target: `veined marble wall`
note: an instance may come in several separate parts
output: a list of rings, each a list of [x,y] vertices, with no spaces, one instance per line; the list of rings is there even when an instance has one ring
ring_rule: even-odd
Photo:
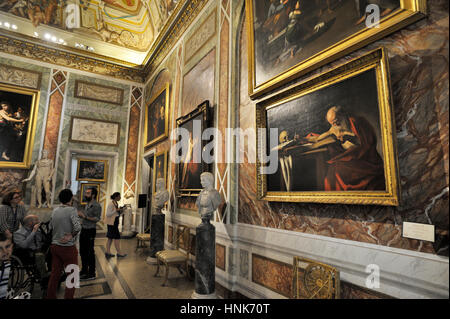
[[[290,297],[292,256],[299,255],[333,265],[341,271],[341,294],[342,298],[435,297],[448,296],[448,216],[448,18],[448,0],[428,0],[428,17],[389,36],[300,78],[271,93],[275,94],[290,86],[364,54],[380,46],[385,46],[389,58],[396,124],[401,190],[401,203],[399,207],[282,203],[265,202],[256,199],[255,165],[248,163],[248,158],[253,158],[256,150],[254,140],[245,144],[245,163],[236,165],[215,165],[216,186],[221,189],[229,208],[229,224],[216,222],[216,281],[222,286],[250,297],[265,298]],[[150,96],[149,91],[158,78],[161,71],[168,72],[165,76],[173,81],[173,119],[183,115],[183,76],[209,52],[215,47],[216,55],[214,87],[217,106],[214,125],[222,130],[226,127],[255,128],[255,103],[248,96],[247,34],[244,1],[211,0],[173,47],[156,72],[149,75],[146,92],[146,101]],[[190,199],[178,199],[178,205],[171,192],[172,214],[166,214],[167,235],[180,224],[195,228],[200,222]],[[436,224],[436,244],[402,237],[402,221]],[[373,290],[364,289],[366,276],[365,267],[372,262],[382,266],[381,288]],[[216,36],[209,29],[198,33],[205,39],[195,39],[193,45],[185,43],[192,38],[199,26],[212,20],[211,9],[217,9]],[[174,238],[166,238],[166,246],[171,247]],[[237,152],[228,143],[223,150]],[[196,48],[197,52],[185,52],[186,48]],[[171,175],[175,174],[175,166],[171,165]]]
[[[103,192],[110,191],[126,191],[137,175],[138,135],[140,128],[142,96],[143,88],[142,84],[116,80],[109,80],[91,75],[85,75],[80,72],[55,68],[51,65],[39,66],[39,62],[33,61],[25,61],[1,54],[0,59],[0,64],[7,65],[41,73],[40,96],[38,115],[32,157],[32,165],[39,157],[40,151],[44,148],[48,149],[50,158],[55,158],[56,171],[54,189],[56,195],[65,185],[66,151],[72,149],[94,153],[98,156],[100,151],[110,155],[116,154],[115,172],[111,175],[113,179],[108,181],[108,190],[104,189]],[[120,140],[118,146],[108,146],[84,143],[77,143],[69,142],[71,115],[120,123]],[[124,90],[122,105],[77,98],[75,96],[75,84],[77,80],[100,85],[113,87]],[[25,205],[30,203],[31,186],[30,182],[25,189],[20,181],[29,174],[30,169],[1,169],[0,170],[0,197],[10,190],[16,188],[23,189],[25,196]],[[138,199],[134,196],[126,201],[133,204]],[[127,181],[125,181],[125,165],[127,165]],[[54,204],[58,201],[54,195]],[[129,97],[132,91],[134,96]],[[110,166],[110,170],[115,168]]]
[[[448,232],[449,226],[448,211],[448,58],[448,1],[436,0],[428,0],[428,17],[418,22],[314,72],[296,81],[299,82],[366,53],[380,46],[385,46],[389,59],[397,134],[398,155],[400,172],[401,202],[399,207],[282,203],[269,202],[256,200],[255,165],[247,162],[239,167],[239,207],[238,222],[247,224],[313,234],[448,256]],[[241,48],[239,125],[242,129],[255,128],[255,105],[257,101],[251,101],[248,96],[247,29],[245,24],[240,38]],[[402,237],[402,225],[404,221],[436,225],[436,244]],[[255,153],[255,144],[248,142],[245,159],[251,158]]]
[[[50,73],[50,69],[40,66],[20,61],[17,61],[0,54],[0,64],[7,66],[9,65],[14,67],[41,73],[41,78],[39,90],[40,92],[40,97],[38,113],[36,125],[35,137],[33,146],[32,163],[38,159],[40,147],[42,142],[41,138],[45,122],[44,117],[46,109],[47,103],[48,89]],[[20,182],[29,175],[29,170],[25,169],[5,168],[0,168],[0,197],[14,189],[24,189],[24,184]],[[8,82],[9,85],[21,85],[13,80]]]

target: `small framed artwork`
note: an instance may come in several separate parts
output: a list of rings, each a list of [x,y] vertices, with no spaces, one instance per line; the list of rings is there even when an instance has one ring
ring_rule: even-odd
[[[120,143],[120,123],[116,122],[73,116],[71,118],[69,142],[84,143],[101,145],[112,146],[118,146]]]
[[[197,196],[202,188],[200,181],[200,174],[210,170],[210,165],[204,161],[205,157],[203,154],[205,151],[205,147],[208,141],[202,139],[202,134],[204,130],[208,128],[210,119],[209,114],[209,101],[206,101],[201,104],[193,111],[177,120],[177,128],[182,130],[180,131],[185,133],[179,135],[177,141],[181,146],[178,150],[178,154],[176,154],[180,160],[177,170],[178,179],[178,196]]]
[[[153,189],[153,193],[157,192],[156,191],[156,182],[158,178],[163,178],[166,184],[166,188],[168,188],[167,181],[167,165],[168,151],[164,151],[155,155],[153,171],[154,175]]]
[[[150,102],[146,107],[145,120],[145,130],[144,134],[145,138],[145,147],[148,147],[157,143],[163,140],[168,137],[169,129],[169,96],[170,87],[168,82],[164,88],[153,97]]]
[[[75,89],[74,96],[77,98],[86,99],[101,102],[110,103],[118,105],[122,105],[123,103],[124,90],[120,88],[109,86],[99,85],[99,84],[76,80],[75,83]]]
[[[383,48],[379,48],[363,56],[297,85],[293,89],[258,103],[256,113],[257,127],[267,133],[257,135],[257,190],[259,199],[271,201],[334,203],[388,205],[395,206],[399,205],[398,163],[396,155],[394,118],[392,105],[388,62]]]
[[[37,90],[8,85],[0,84],[0,168],[20,168],[24,169],[29,168],[31,163],[32,151],[35,136],[40,92]]]
[[[78,159],[76,180],[81,181],[89,181],[104,182],[107,180],[108,168],[108,160],[80,159],[82,158]]]
[[[96,201],[98,202],[99,201],[100,191],[100,184],[94,183],[83,183],[81,184],[80,197],[80,204],[82,205],[86,205],[87,203],[85,200],[85,194],[86,190],[93,188],[95,188],[97,191]]]
[[[420,0],[341,0],[337,1],[313,0],[284,0],[280,1],[270,0],[246,0],[246,14],[248,29],[248,35],[249,93],[252,98],[265,94],[282,85],[300,76],[379,39],[424,17],[426,12],[426,1]]]

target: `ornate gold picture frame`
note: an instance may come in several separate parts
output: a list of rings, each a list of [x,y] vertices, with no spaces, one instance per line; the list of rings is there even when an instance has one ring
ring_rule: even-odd
[[[77,170],[76,181],[87,181],[102,182],[106,182],[108,174],[108,160],[101,160],[91,159],[79,158],[77,164]]]
[[[25,169],[30,167],[34,142],[39,103],[40,92],[37,90],[19,87],[10,85],[0,84],[0,168],[21,168]]]
[[[170,89],[170,84],[167,82],[163,89],[153,96],[146,108],[145,113],[145,121],[144,132],[145,140],[144,147],[146,148],[160,142],[165,139],[169,136],[169,129]]]
[[[398,168],[396,152],[396,142],[388,63],[385,50],[380,48],[300,84],[290,90],[258,103],[256,109],[256,123],[259,131],[264,130],[267,134],[257,134],[257,191],[258,199],[270,201],[330,203],[390,205],[397,206],[399,202]],[[261,163],[261,159],[271,153],[276,162]],[[271,166],[276,169],[271,172],[262,172]],[[269,137],[275,128],[277,135]]]
[[[177,138],[177,143],[185,143],[187,151],[186,154],[181,154],[183,157],[177,165],[177,179],[178,183],[177,192],[177,197],[188,196],[198,196],[202,188],[200,180],[200,175],[204,172],[210,171],[210,164],[207,164],[204,160],[203,153],[208,142],[208,141],[202,139],[202,135],[205,129],[210,128],[210,105],[209,101],[203,101],[195,110],[184,116],[177,119],[177,128],[181,128],[186,129],[189,133],[189,139],[188,141],[180,139],[181,135]],[[198,132],[193,128],[196,123],[201,125],[200,129]],[[197,133],[201,133],[197,137]]]
[[[373,7],[361,7],[365,1],[346,0],[329,2],[287,0],[277,5],[269,0],[246,0],[246,15],[248,30],[248,65],[249,94],[253,99],[280,86],[301,75],[313,70],[404,27],[424,17],[426,12],[426,0],[385,0],[379,1],[383,7],[379,7],[379,25],[373,24]]]

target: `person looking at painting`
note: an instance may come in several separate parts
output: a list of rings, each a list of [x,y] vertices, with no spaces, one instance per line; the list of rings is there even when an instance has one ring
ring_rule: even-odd
[[[9,102],[3,101],[0,104],[1,108],[0,109],[0,153],[0,160],[4,160],[9,161],[11,160],[9,156],[11,151],[11,145],[14,138],[14,131],[9,122],[20,123],[25,123],[25,118],[17,119],[12,116],[11,111],[11,106]]]
[[[106,248],[105,257],[108,258],[114,257],[114,254],[111,254],[111,246],[113,241],[117,253],[117,257],[126,257],[128,254],[122,254],[120,247],[120,233],[118,228],[120,215],[121,215],[123,211],[123,207],[119,207],[118,203],[121,199],[121,194],[118,192],[116,192],[111,195],[111,201],[108,206],[106,212],[106,217],[105,221],[107,225],[107,241]]]
[[[96,234],[96,225],[101,216],[101,205],[96,201],[98,193],[97,188],[90,188],[86,190],[84,198],[87,203],[84,212],[78,210],[78,215],[82,220],[82,227],[80,235],[80,253],[82,264],[82,268],[80,272],[80,280],[91,280],[95,279],[96,275],[95,256],[94,245]]]
[[[364,118],[347,114],[341,106],[332,106],[328,111],[326,115],[326,119],[331,128],[327,131],[319,135],[315,134],[309,134],[303,140],[312,143],[309,149],[316,149],[325,146],[327,147],[330,157],[327,162],[328,168],[324,183],[325,191],[373,190],[385,190],[384,168],[383,161],[377,150],[377,140],[375,131],[370,123]]]
[[[18,230],[20,225],[24,225],[24,219],[26,215],[26,210],[22,203],[22,196],[20,191],[12,191],[5,196],[2,201],[2,205],[0,207],[0,231],[6,234],[10,238],[12,238],[14,232]]]
[[[77,236],[81,229],[81,225],[77,216],[76,208],[72,207],[73,197],[73,192],[69,189],[64,189],[59,193],[58,198],[62,205],[53,209],[52,215],[50,221],[49,226],[52,231],[52,240],[50,248],[52,259],[51,271],[47,293],[47,299],[56,299],[56,295],[58,286],[62,272],[69,265],[74,265],[78,266],[78,251],[76,246]],[[70,288],[66,286],[64,299],[73,299],[75,291],[74,287]]]

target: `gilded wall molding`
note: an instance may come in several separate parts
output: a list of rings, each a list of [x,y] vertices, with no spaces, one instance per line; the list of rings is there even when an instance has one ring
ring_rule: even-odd
[[[187,29],[190,24],[197,16],[200,12],[205,6],[208,0],[193,0],[191,1],[187,1],[186,7],[182,11],[181,15],[178,16],[175,21],[176,21],[172,28],[166,33],[161,33],[166,36],[161,39],[159,43],[156,43],[155,50],[151,55],[146,64],[144,70],[144,74],[149,75],[153,73],[162,61]],[[171,25],[168,22],[167,26]]]
[[[102,61],[98,59],[83,56],[51,48],[46,47],[42,45],[33,43],[18,39],[14,39],[0,34],[0,51],[13,55],[21,57],[29,58],[34,60],[67,67],[96,74],[110,76],[115,78],[128,80],[141,83],[143,82],[144,78],[142,70],[134,68],[122,66],[114,63]]]

